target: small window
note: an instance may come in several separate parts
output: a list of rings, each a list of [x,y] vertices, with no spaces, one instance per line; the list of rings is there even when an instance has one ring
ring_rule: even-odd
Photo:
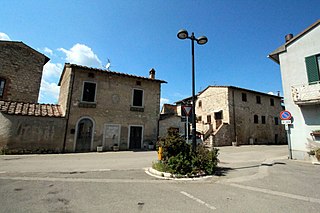
[[[279,118],[278,117],[274,117],[275,125],[279,125]]]
[[[273,106],[274,106],[274,99],[272,98],[270,98],[270,105]]]
[[[197,119],[198,122],[201,122],[202,120],[202,116],[198,116]]]
[[[222,120],[223,118],[223,111],[222,110],[218,112],[215,112],[214,115],[215,120]]]
[[[92,82],[84,82],[83,87],[82,101],[87,102],[95,102],[96,88],[96,83]]]
[[[209,123],[210,125],[211,121],[211,115],[207,115],[207,123]]]
[[[265,116],[261,116],[261,120],[262,124],[266,124],[266,117]]]
[[[5,80],[0,78],[0,97],[3,97],[4,93],[5,84]]]
[[[200,100],[198,104],[199,107],[202,107],[202,101]]]
[[[242,101],[247,102],[247,94],[246,93],[242,93]]]
[[[136,85],[141,86],[141,81],[136,81]]]
[[[261,97],[260,96],[256,96],[256,102],[257,104],[261,104]]]
[[[143,100],[144,92],[143,90],[135,89],[133,91],[133,99],[132,106],[137,107],[143,107]]]
[[[254,115],[254,123],[258,124],[259,121],[258,116],[259,115]]]

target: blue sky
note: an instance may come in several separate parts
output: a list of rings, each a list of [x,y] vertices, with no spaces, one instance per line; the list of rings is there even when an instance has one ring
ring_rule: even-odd
[[[279,65],[267,58],[268,54],[284,43],[284,36],[290,33],[297,34],[319,19],[320,4],[318,0],[166,0],[95,0],[91,1],[73,0],[30,0],[26,1],[14,0],[1,0],[0,15],[0,39],[22,41],[33,48],[47,55],[51,60],[46,64],[42,81],[39,102],[56,103],[59,90],[57,85],[64,63],[69,62],[93,67],[102,68],[107,64],[107,58],[111,61],[110,70],[142,76],[148,76],[148,71],[153,67],[156,71],[156,78],[169,82],[162,85],[162,103],[173,103],[191,95],[191,40],[179,40],[176,35],[180,28],[184,28],[190,32],[195,32],[196,37],[204,35],[208,37],[208,43],[202,46],[195,45],[196,77],[196,92],[200,91],[210,85],[227,85],[241,87],[262,92],[273,92],[282,91],[281,78]]]

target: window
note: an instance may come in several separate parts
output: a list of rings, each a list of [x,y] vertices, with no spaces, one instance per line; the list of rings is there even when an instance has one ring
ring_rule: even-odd
[[[84,82],[83,87],[82,101],[87,102],[95,102],[96,88],[96,83],[92,82]]]
[[[3,97],[4,94],[5,80],[0,78],[0,97]]]
[[[272,98],[270,98],[270,105],[273,106],[274,106],[274,99]]]
[[[266,124],[266,117],[265,116],[261,116],[261,120],[262,124]]]
[[[132,106],[137,107],[143,107],[143,101],[144,91],[139,89],[134,89],[133,92],[133,99]]]
[[[257,104],[261,104],[261,97],[260,96],[256,96],[256,102]]]
[[[254,123],[256,123],[257,125],[258,121],[258,115],[254,115]]]
[[[209,123],[210,125],[211,121],[211,115],[207,115],[207,123]]]
[[[198,122],[201,122],[202,120],[202,116],[198,116],[197,119]]]
[[[275,125],[279,125],[279,121],[278,117],[274,117]]]
[[[202,107],[202,101],[200,100],[198,104],[199,107]]]
[[[247,94],[246,93],[242,93],[242,101],[247,102]]]
[[[318,81],[320,81],[320,55],[314,55],[305,58],[306,67],[307,71],[308,81],[310,84],[314,83]]]
[[[215,120],[222,120],[223,118],[223,111],[222,110],[218,112],[215,112],[214,115]]]

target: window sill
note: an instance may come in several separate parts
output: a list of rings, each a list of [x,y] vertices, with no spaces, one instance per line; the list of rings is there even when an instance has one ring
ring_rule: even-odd
[[[81,102],[78,104],[79,108],[96,108],[96,104],[94,101],[93,103],[87,102]]]
[[[144,112],[144,107],[139,107],[131,106],[130,109],[130,111],[140,112]]]

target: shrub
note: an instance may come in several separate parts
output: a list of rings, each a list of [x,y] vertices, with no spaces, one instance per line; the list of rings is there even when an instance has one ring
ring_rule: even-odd
[[[196,153],[193,159],[193,162],[194,168],[198,169],[197,173],[202,173],[209,174],[209,175],[213,174],[216,168],[218,161],[218,149],[209,150],[203,145],[201,144],[197,146]]]
[[[178,133],[174,131],[169,131],[167,137],[160,140],[157,145],[162,147],[163,152],[162,155],[162,162],[158,163],[163,165],[159,166],[159,165],[156,166],[161,168],[159,169],[166,170],[162,172],[168,172],[172,173],[176,175],[186,175],[188,176],[198,174],[213,174],[216,168],[218,161],[218,149],[209,150],[202,144],[197,145],[196,151],[193,153],[191,145],[186,143],[184,138],[180,137]],[[157,169],[154,164],[153,168]]]

